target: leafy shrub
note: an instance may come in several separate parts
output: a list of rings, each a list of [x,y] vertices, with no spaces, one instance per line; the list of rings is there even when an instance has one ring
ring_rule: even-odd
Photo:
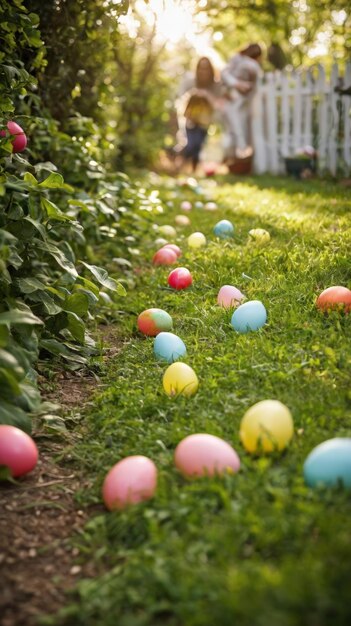
[[[7,131],[0,142],[0,423],[13,423],[26,430],[30,430],[29,412],[38,410],[40,406],[36,368],[39,355],[62,359],[72,368],[82,367],[96,348],[87,328],[87,323],[92,319],[103,290],[108,289],[124,295],[124,287],[108,276],[107,270],[94,264],[93,246],[116,236],[121,215],[126,222],[126,214],[146,200],[124,175],[116,175],[109,181],[104,169],[93,157],[98,151],[98,139],[92,140],[96,127],[92,121],[76,114],[70,121],[73,137],[60,132],[58,124],[43,106],[37,93],[36,69],[44,67],[45,49],[38,30],[39,22],[37,15],[29,13],[20,0],[11,4],[0,0],[0,17],[4,44],[0,59],[0,127],[5,129],[8,120],[13,119],[21,124],[29,137],[29,145],[25,155],[12,154],[11,137]],[[67,182],[52,161],[53,157],[61,166]],[[93,147],[87,149],[88,136]]]

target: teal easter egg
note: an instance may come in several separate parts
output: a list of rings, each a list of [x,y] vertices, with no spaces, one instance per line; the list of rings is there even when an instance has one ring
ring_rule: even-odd
[[[245,303],[239,306],[232,315],[231,324],[236,331],[243,334],[248,332],[257,330],[263,326],[267,319],[267,313],[263,303],[257,300],[253,300]]]
[[[232,223],[228,220],[220,220],[214,227],[214,233],[217,237],[222,238],[226,238],[231,237],[234,233],[234,227]]]
[[[325,486],[336,486],[341,483],[344,487],[351,488],[351,438],[333,438],[322,443],[313,449],[305,461],[303,469],[305,481],[310,487]]]
[[[163,360],[169,363],[176,361],[182,357],[186,355],[186,347],[183,341],[176,335],[170,332],[162,332],[157,335],[154,341],[154,352],[157,359]]]

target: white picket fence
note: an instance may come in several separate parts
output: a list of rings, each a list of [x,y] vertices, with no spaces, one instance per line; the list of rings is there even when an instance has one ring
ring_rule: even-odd
[[[351,96],[340,96],[335,90],[342,78],[344,87],[351,86],[351,60],[346,66],[344,74],[340,76],[338,66],[334,64],[328,80],[324,67],[319,65],[307,70],[301,70],[266,73],[260,83],[254,102],[252,124],[252,132],[255,151],[254,168],[256,173],[268,172],[277,174],[285,172],[284,157],[293,156],[295,152],[305,145],[313,146],[318,151],[318,169],[320,173],[328,172],[334,175],[339,172],[346,175],[351,173]]]

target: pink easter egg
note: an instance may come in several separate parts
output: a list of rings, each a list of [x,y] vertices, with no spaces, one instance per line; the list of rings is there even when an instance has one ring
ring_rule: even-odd
[[[190,220],[187,216],[183,215],[177,215],[175,218],[175,223],[180,226],[186,226],[190,224]]]
[[[189,270],[183,267],[180,267],[175,269],[169,274],[168,278],[168,282],[169,286],[175,289],[179,290],[184,289],[188,287],[192,284],[192,276]]]
[[[233,448],[226,442],[218,437],[209,434],[201,433],[191,435],[182,440],[178,445],[175,451],[175,464],[182,474],[187,477],[196,476],[212,476],[216,474],[220,475],[226,472],[235,473],[240,469],[240,461],[239,457]]]
[[[240,291],[240,290],[233,286],[229,285],[223,285],[219,291],[217,299],[218,304],[224,308],[232,308],[238,306],[245,297]]]
[[[163,248],[169,249],[175,252],[178,259],[182,254],[182,252],[178,245],[172,244],[168,244],[168,243],[164,245]]]
[[[139,455],[126,457],[122,460],[113,466],[107,474],[104,481],[102,489],[102,494],[105,505],[110,510],[120,510],[131,504],[135,504],[153,497],[157,486],[157,469],[152,460],[147,457]]]
[[[36,445],[30,436],[18,428],[10,425],[0,425],[0,465],[8,467],[13,477],[19,477],[33,470],[37,463],[38,459],[38,450]]]
[[[186,200],[182,202],[180,206],[181,210],[186,211],[190,211],[192,209],[192,205],[188,200],[187,202]]]
[[[14,136],[12,140],[13,151],[14,153],[21,152],[26,148],[27,142],[27,138],[23,130],[17,123],[13,121],[9,121],[7,124],[7,128],[10,134]],[[6,136],[6,130],[0,130],[0,136]]]
[[[165,247],[159,249],[155,254],[152,261],[154,265],[172,265],[176,263],[177,261],[177,255],[175,251],[169,248]]]

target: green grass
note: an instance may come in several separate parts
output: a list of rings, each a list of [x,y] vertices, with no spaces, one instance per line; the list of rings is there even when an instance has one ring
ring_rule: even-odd
[[[341,489],[311,490],[305,486],[302,473],[304,459],[315,445],[333,436],[351,436],[350,345],[351,317],[333,313],[326,316],[315,310],[315,299],[321,290],[336,283],[351,287],[350,266],[351,219],[347,192],[328,182],[300,182],[263,177],[236,182],[233,178],[223,178],[215,188],[205,181],[204,189],[220,206],[214,213],[197,209],[190,212],[191,226],[181,230],[177,242],[185,251],[180,263],[193,271],[194,287],[179,293],[167,289],[168,268],[151,268],[155,232],[149,227],[136,262],[141,269],[135,288],[128,293],[121,331],[127,340],[120,354],[108,364],[103,389],[86,419],[84,441],[71,452],[83,472],[92,478],[92,490],[77,494],[82,506],[101,502],[100,491],[104,475],[113,463],[130,454],[145,454],[154,460],[160,473],[156,498],[120,513],[100,512],[92,518],[79,541],[82,559],[92,559],[107,573],[78,585],[78,598],[54,622],[70,626],[268,626],[325,626],[351,623],[351,608],[349,595],[351,575],[350,494]],[[169,399],[162,390],[162,376],[166,367],[153,359],[153,339],[140,336],[136,330],[136,317],[143,309],[155,306],[166,309],[173,317],[174,331],[187,343],[187,363],[194,368],[201,382],[195,397]],[[244,452],[239,440],[239,425],[246,408],[265,398],[278,398],[291,409],[296,433],[288,450],[284,454],[255,458]],[[187,481],[173,468],[173,450],[184,436],[197,432],[208,432],[226,439],[239,452],[242,466],[237,476]],[[262,300],[268,311],[268,324],[259,331],[240,336],[230,327],[230,313],[216,307],[216,296],[222,284],[236,284],[249,298]],[[167,186],[167,181],[161,181],[160,193],[165,210],[154,222],[173,224],[182,199],[204,199],[189,189]],[[212,233],[213,224],[224,217],[235,223],[235,238],[227,243],[216,241]],[[264,227],[271,233],[271,245],[261,248],[246,244],[249,228]],[[209,238],[207,248],[188,252],[184,237],[199,229]],[[173,209],[165,204],[173,198]]]

